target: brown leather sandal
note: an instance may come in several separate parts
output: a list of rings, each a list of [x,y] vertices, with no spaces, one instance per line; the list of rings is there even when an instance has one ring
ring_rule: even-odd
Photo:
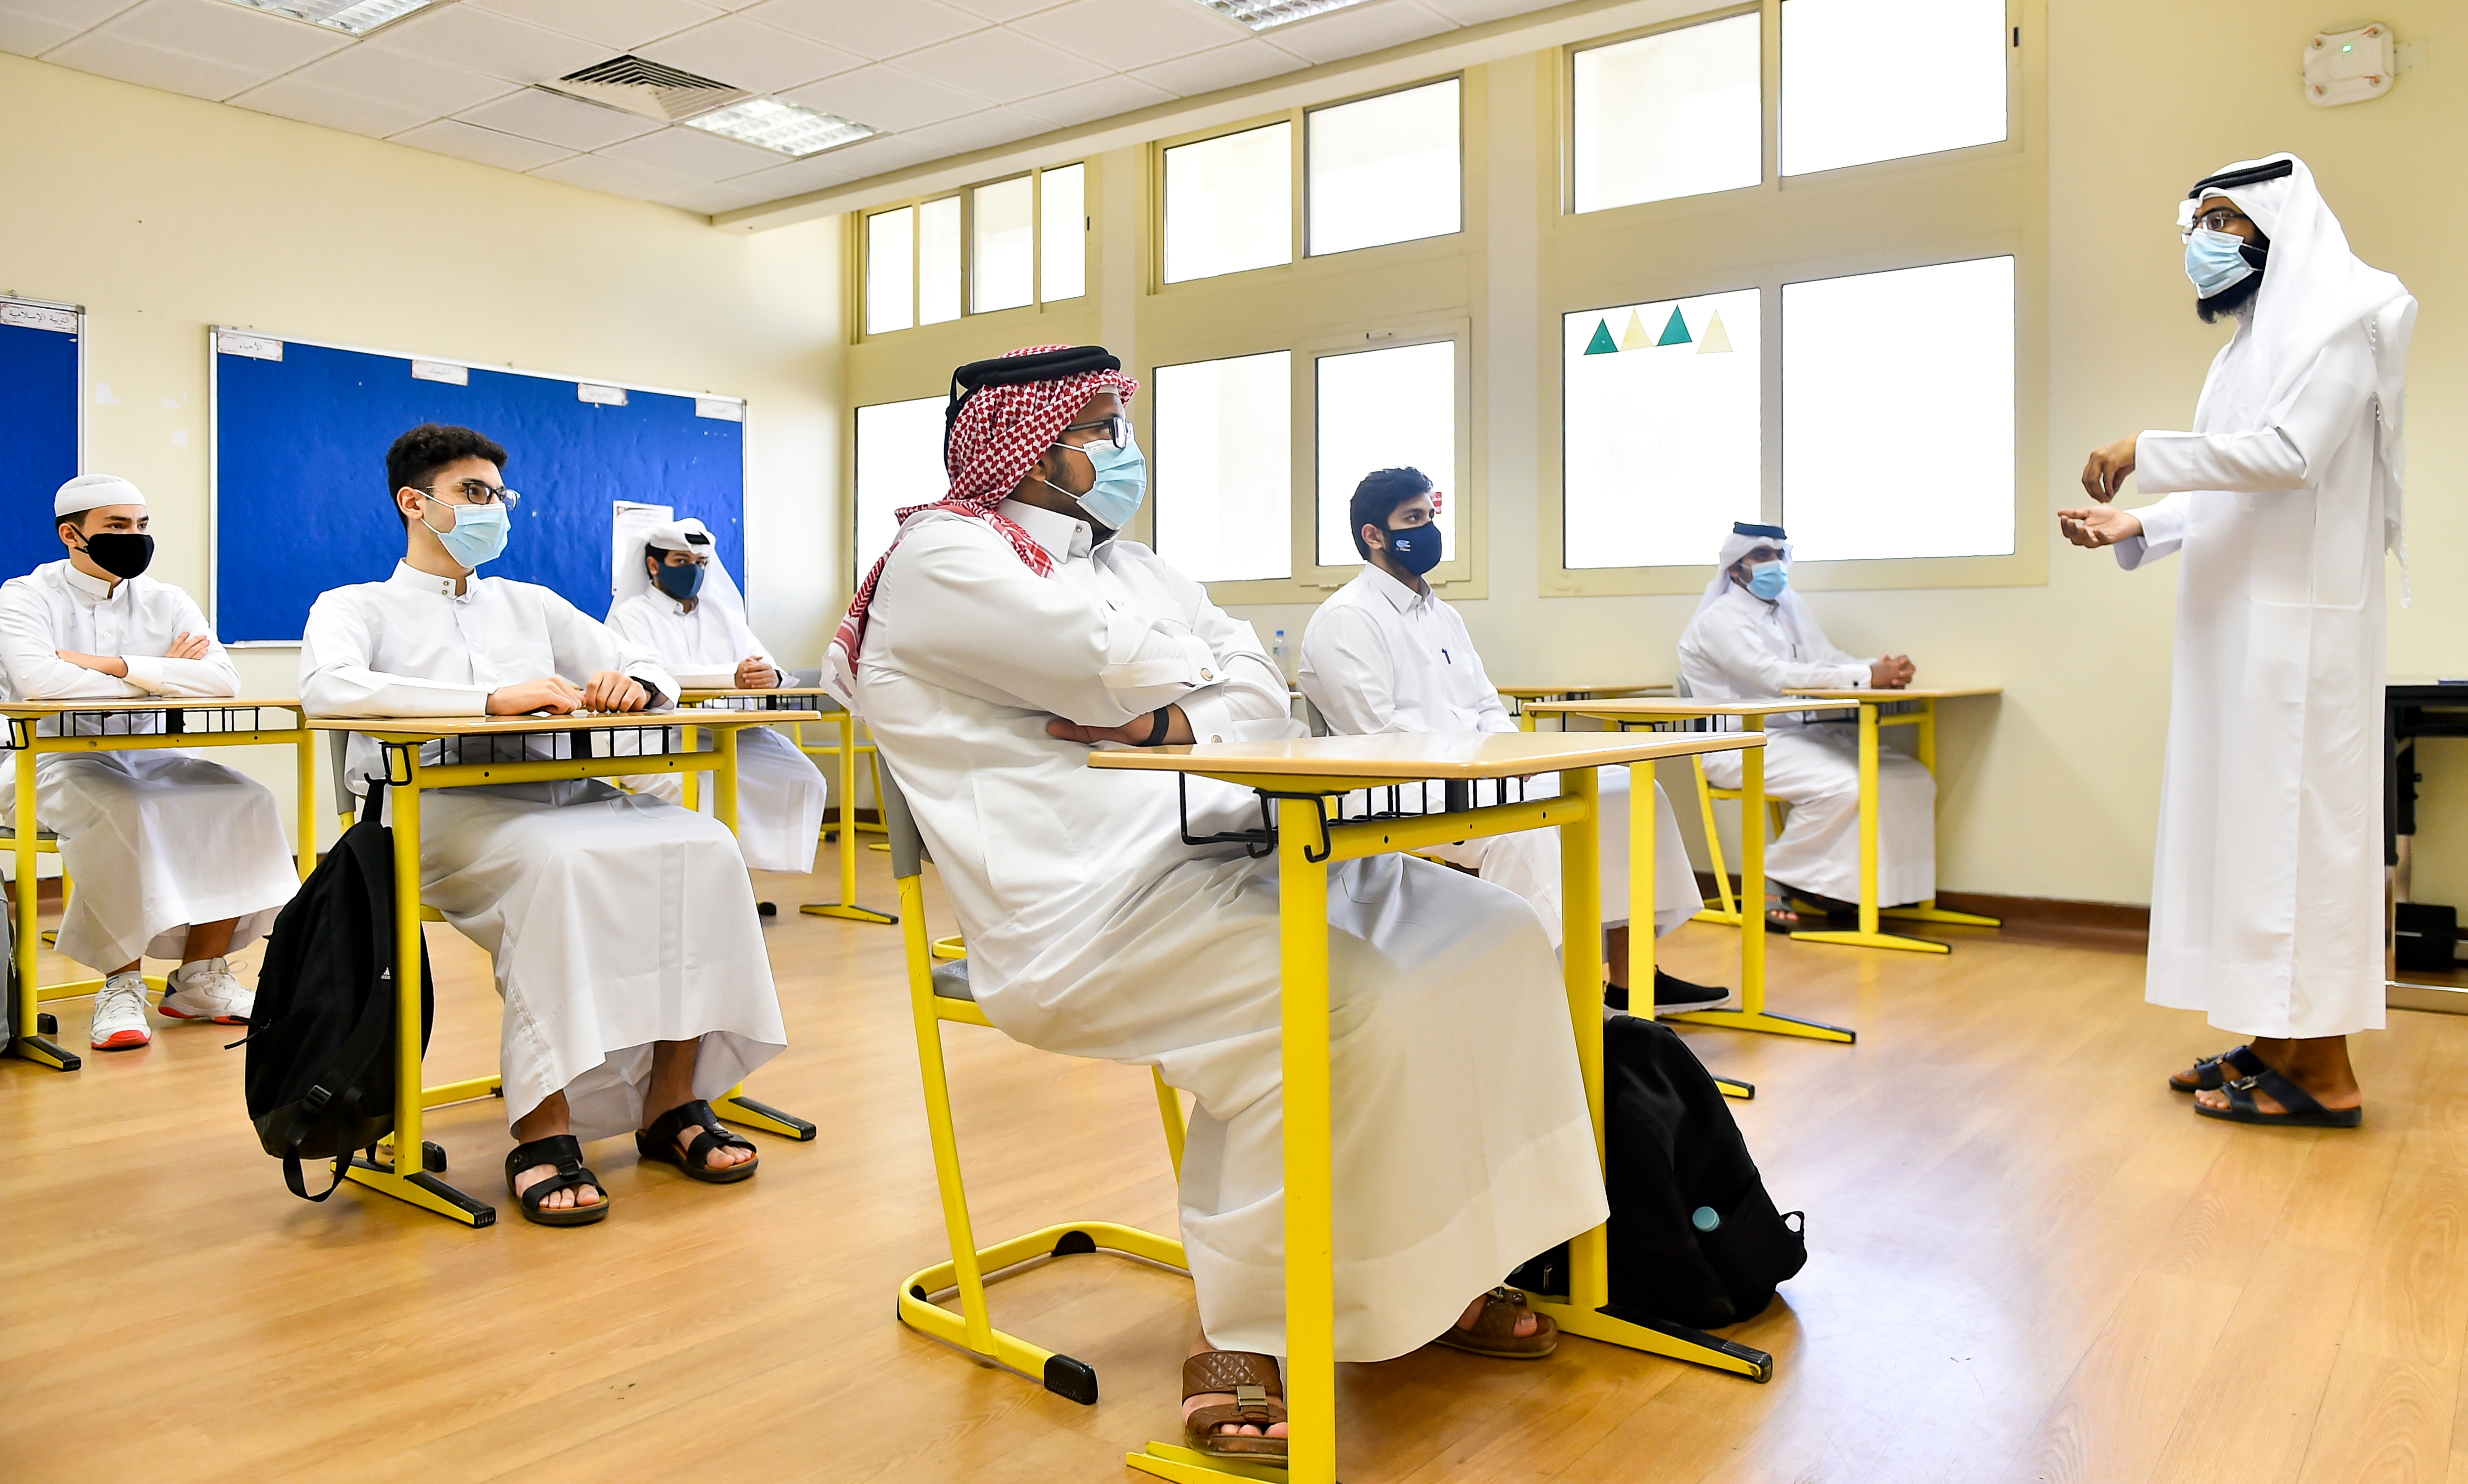
[[[1287,1420],[1279,1368],[1274,1358],[1257,1353],[1212,1351],[1187,1358],[1183,1369],[1183,1400],[1213,1393],[1232,1393],[1237,1402],[1199,1407],[1184,1420],[1185,1443],[1195,1450],[1272,1467],[1285,1467],[1289,1458],[1287,1438],[1222,1433],[1215,1429],[1229,1424],[1247,1424],[1263,1429]]]
[[[1537,1314],[1537,1330],[1528,1336],[1516,1334],[1517,1321],[1530,1312],[1524,1292],[1502,1286],[1484,1294],[1482,1309],[1471,1330],[1453,1325],[1437,1337],[1436,1343],[1475,1355],[1498,1358],[1528,1359],[1545,1358],[1557,1348],[1557,1326],[1550,1317]]]

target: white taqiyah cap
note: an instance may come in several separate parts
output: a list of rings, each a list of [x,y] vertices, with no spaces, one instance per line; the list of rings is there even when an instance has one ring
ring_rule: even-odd
[[[62,485],[55,495],[55,517],[64,517],[103,506],[128,504],[143,506],[147,503],[142,491],[131,482],[120,476],[97,473],[79,476]]]

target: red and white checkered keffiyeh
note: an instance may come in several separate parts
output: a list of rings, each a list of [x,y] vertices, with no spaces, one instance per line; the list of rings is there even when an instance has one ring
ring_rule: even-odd
[[[982,387],[970,396],[951,424],[945,463],[951,484],[943,500],[896,512],[903,537],[912,519],[937,510],[982,521],[1003,536],[1023,562],[1040,576],[1051,575],[1052,559],[1024,528],[995,511],[1093,396],[1111,390],[1127,406],[1138,389],[1136,380],[1118,372],[1098,371],[1050,380]],[[871,603],[899,536],[870,571],[831,642],[824,680],[843,704],[855,709],[855,681]],[[1049,345],[1022,348],[1007,354],[1005,359],[1068,348]]]

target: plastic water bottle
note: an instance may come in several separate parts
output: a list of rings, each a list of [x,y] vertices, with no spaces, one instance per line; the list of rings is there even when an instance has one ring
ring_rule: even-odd
[[[1276,628],[1270,653],[1281,674],[1291,681],[1293,674],[1286,629]]]

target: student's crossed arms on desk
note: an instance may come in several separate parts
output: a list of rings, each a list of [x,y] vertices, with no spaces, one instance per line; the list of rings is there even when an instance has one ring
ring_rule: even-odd
[[[625,713],[644,710],[650,702],[650,693],[638,682],[615,671],[595,672],[582,688],[559,675],[494,689],[488,696],[487,708],[489,715],[513,716],[536,713],[562,716],[582,711]]]
[[[56,651],[57,657],[65,663],[125,679],[127,674],[126,662],[124,657],[90,654],[63,649]],[[210,639],[203,633],[181,632],[175,635],[163,657],[171,659],[197,660],[206,658],[210,651]]]

